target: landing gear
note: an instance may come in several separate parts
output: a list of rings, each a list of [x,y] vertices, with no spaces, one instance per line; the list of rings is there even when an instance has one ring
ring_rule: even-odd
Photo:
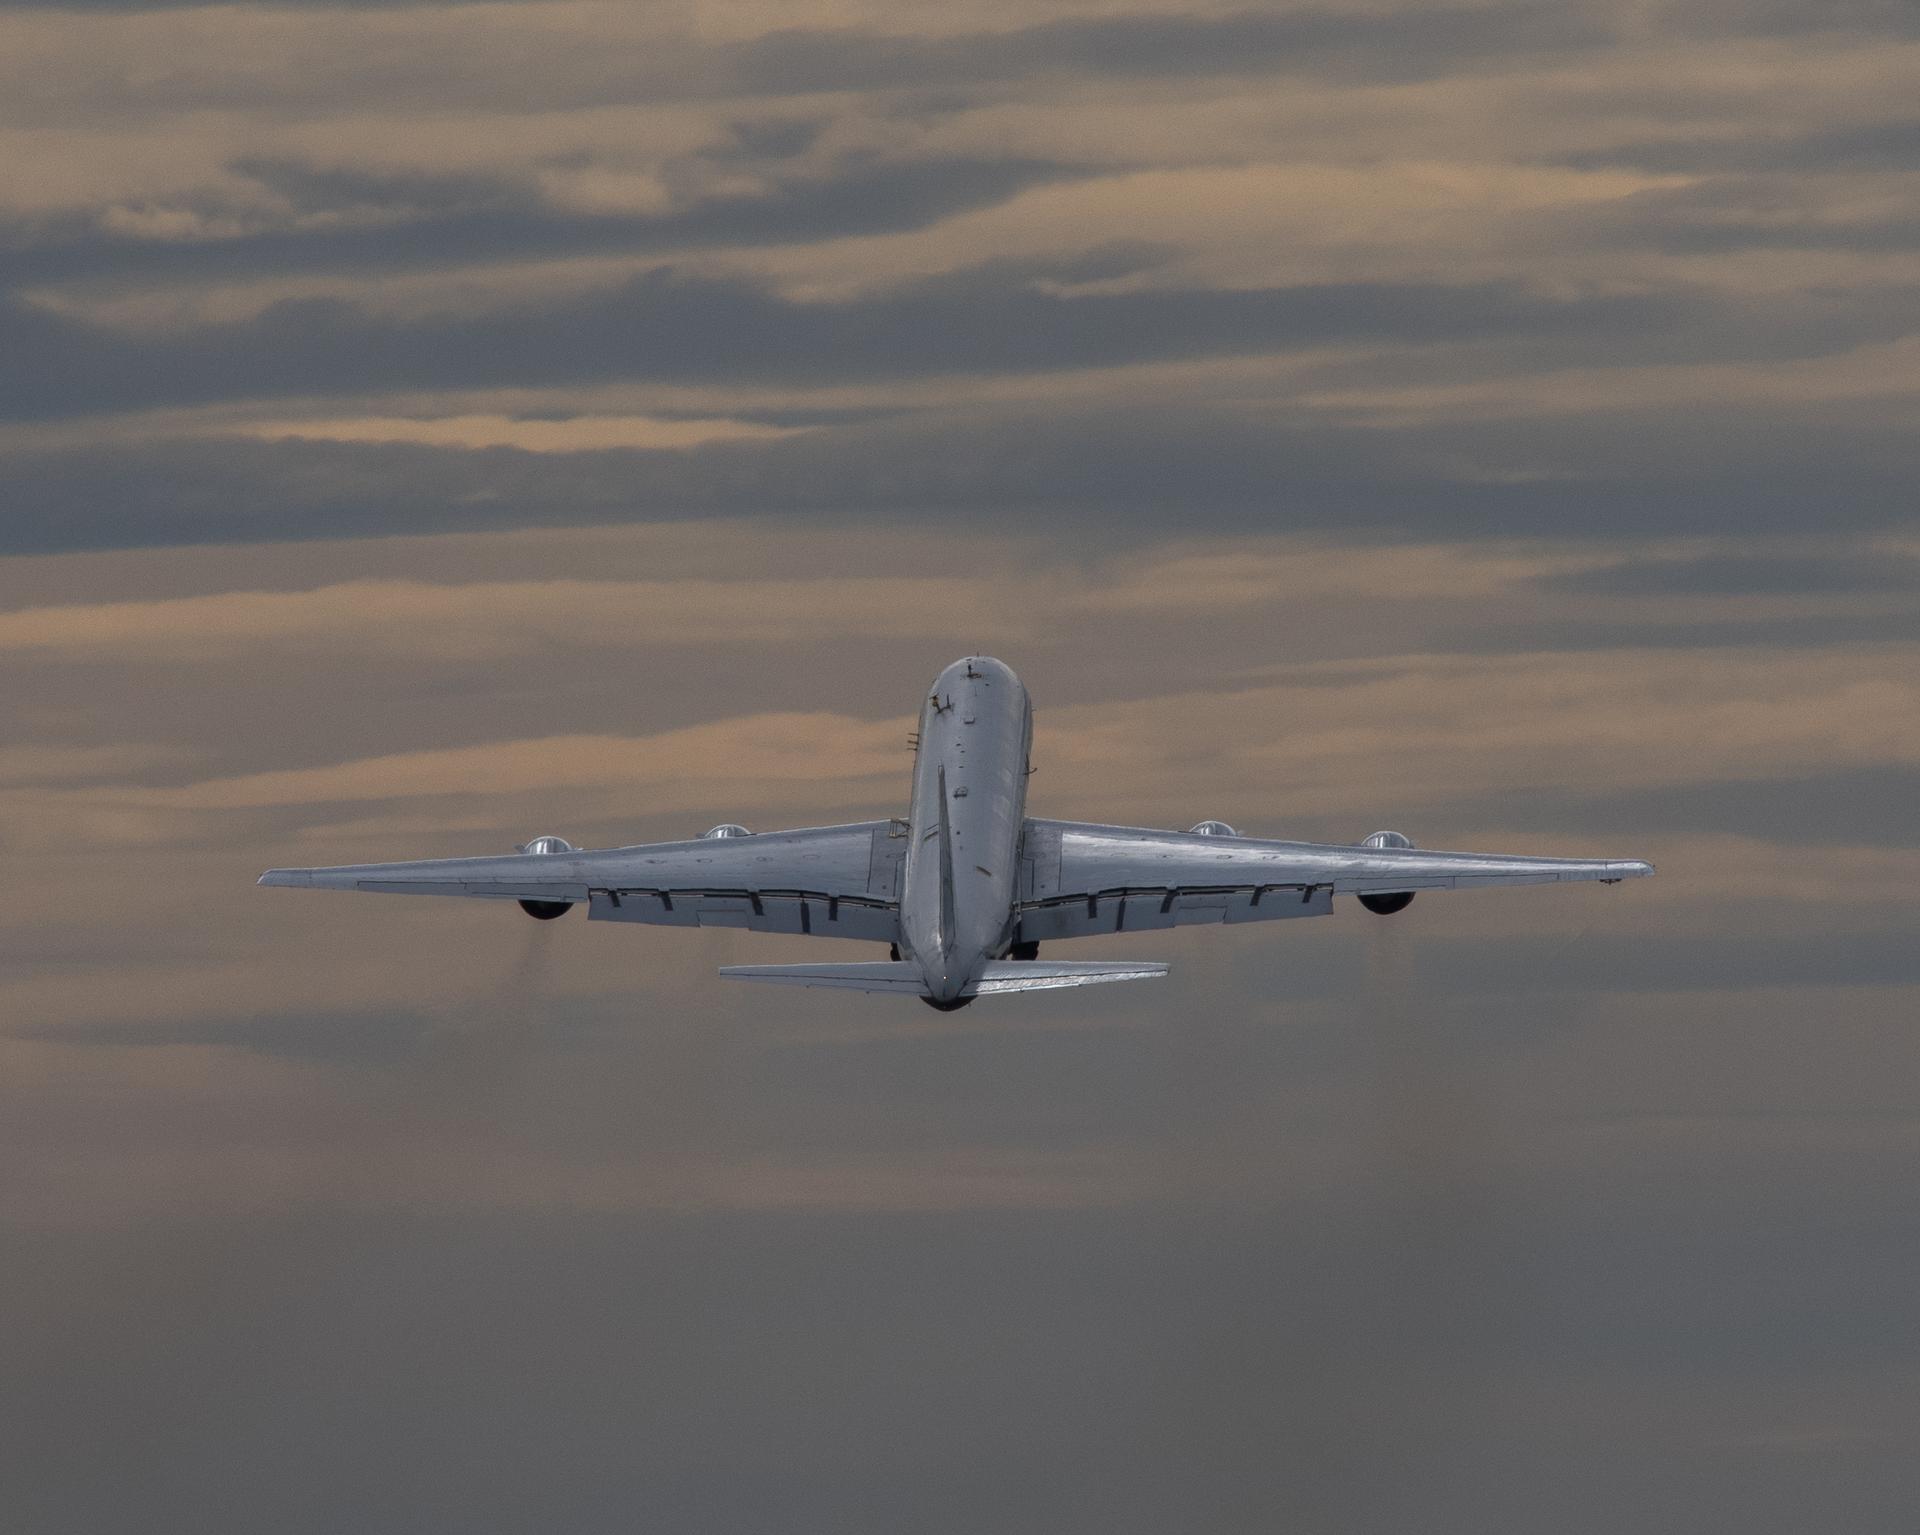
[[[890,960],[896,962],[900,961],[902,957],[900,949],[897,943],[890,943],[889,948],[889,954]]]
[[[1032,961],[1037,960],[1039,953],[1039,941],[1027,941],[1013,944],[1009,952],[1009,958],[1018,961]]]

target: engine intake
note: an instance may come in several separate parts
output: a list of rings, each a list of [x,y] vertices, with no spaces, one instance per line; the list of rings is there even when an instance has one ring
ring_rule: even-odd
[[[1391,915],[1404,910],[1413,902],[1416,892],[1411,891],[1363,893],[1357,897],[1364,908],[1377,915]],[[1377,849],[1412,849],[1415,845],[1405,835],[1391,830],[1381,830],[1364,839],[1362,846]]]
[[[564,838],[547,835],[533,838],[518,850],[522,855],[545,856],[573,852],[578,850]],[[574,903],[564,901],[522,900],[517,903],[525,913],[536,920],[549,921],[559,918],[571,910]]]

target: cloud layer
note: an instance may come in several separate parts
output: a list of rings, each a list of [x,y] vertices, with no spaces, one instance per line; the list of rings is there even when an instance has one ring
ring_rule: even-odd
[[[1110,0],[218,5],[71,0],[0,6],[0,1116],[0,1525],[49,1534],[234,1530],[1536,1531],[1911,1532],[1913,1333],[1920,625],[1914,504],[1920,396],[1920,26],[1902,3]],[[255,890],[263,866],[502,851],[542,832],[594,845],[897,813],[913,699],[941,664],[983,650],[1014,663],[1037,697],[1036,812],[1346,840],[1392,825],[1425,844],[1654,858],[1661,877],[1626,887],[1425,897],[1401,917],[1164,934],[1173,980],[953,1015],[721,987],[718,964],[800,957],[803,941],[524,922],[511,908]]]

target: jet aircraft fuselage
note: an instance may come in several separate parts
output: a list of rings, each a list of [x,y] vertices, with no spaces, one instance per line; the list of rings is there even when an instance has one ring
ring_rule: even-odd
[[[901,955],[919,966],[929,1002],[955,1006],[986,962],[1006,955],[1012,940],[1033,716],[1026,690],[1010,668],[991,658],[969,658],[944,669],[923,701],[918,730],[901,898]]]

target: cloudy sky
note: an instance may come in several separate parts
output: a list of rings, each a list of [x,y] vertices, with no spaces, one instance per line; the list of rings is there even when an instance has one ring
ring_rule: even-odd
[[[192,5],[0,3],[0,1344],[0,1525],[39,1535],[204,1532],[1381,1532],[1911,1535],[1920,1449],[1920,957],[1920,464],[1920,11],[1908,0],[1031,1]],[[975,649],[1014,664],[1037,698],[1035,812],[1349,841],[1389,825],[1427,846],[1654,858],[1652,883],[1425,898],[1403,917],[1135,937],[1112,950],[1175,962],[1170,980],[935,1014],[879,999],[729,990],[716,964],[820,955],[795,940],[530,924],[511,909],[255,891],[264,866],[502,851],[540,832],[594,845],[890,814],[905,803],[909,714],[928,676]]]

